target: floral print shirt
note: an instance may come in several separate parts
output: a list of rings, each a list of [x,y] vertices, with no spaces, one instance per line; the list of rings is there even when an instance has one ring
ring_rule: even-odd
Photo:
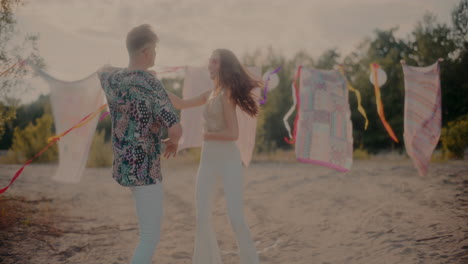
[[[169,128],[180,121],[163,85],[156,77],[147,71],[139,70],[131,70],[105,66],[97,72],[107,100],[111,118],[112,128],[112,145],[114,158],[113,163],[113,177],[121,186],[138,186],[156,184],[157,180],[162,181],[160,163],[162,128]]]

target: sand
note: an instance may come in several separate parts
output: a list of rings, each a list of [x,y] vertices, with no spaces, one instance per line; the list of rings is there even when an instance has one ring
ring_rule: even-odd
[[[468,161],[456,161],[431,164],[429,176],[418,176],[410,160],[373,159],[355,162],[351,172],[344,174],[319,166],[290,162],[261,161],[255,163],[245,170],[245,213],[262,263],[280,264],[320,264],[351,263],[366,264],[389,263],[438,263],[457,264],[468,263]],[[55,182],[50,179],[56,167],[52,165],[33,165],[28,167],[20,178],[0,199],[0,209],[4,220],[16,213],[24,212],[21,217],[0,230],[0,263],[77,263],[104,264],[129,263],[138,238],[138,228],[132,196],[128,189],[120,186],[111,178],[110,168],[86,169],[81,182],[77,184],[64,184]],[[161,239],[152,263],[191,263],[195,229],[194,186],[197,163],[181,160],[164,162],[165,213]],[[213,215],[224,264],[238,263],[236,243],[227,217],[222,188],[219,183]],[[0,184],[5,185],[19,167],[15,165],[0,165]]]

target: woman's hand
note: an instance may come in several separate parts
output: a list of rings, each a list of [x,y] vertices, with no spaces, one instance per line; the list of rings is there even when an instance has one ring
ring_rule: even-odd
[[[211,92],[212,91],[207,91],[197,96],[188,99],[184,99],[180,98],[176,95],[170,92],[168,92],[169,97],[172,103],[176,109],[180,110],[199,106],[205,104]]]

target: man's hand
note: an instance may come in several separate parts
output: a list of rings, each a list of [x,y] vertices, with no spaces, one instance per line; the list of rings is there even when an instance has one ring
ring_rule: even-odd
[[[157,121],[150,127],[150,131],[153,133],[158,133],[160,129],[161,125],[161,123]]]
[[[168,128],[168,138],[162,141],[166,145],[166,149],[164,155],[164,157],[169,158],[172,154],[175,158],[178,147],[178,143],[182,135],[182,126],[178,123]]]
[[[162,144],[163,142],[166,146],[164,154],[165,159],[166,158],[170,158],[171,154],[174,158],[176,156],[178,148],[178,143],[175,143],[170,140],[170,138],[168,138],[163,140],[162,139]]]

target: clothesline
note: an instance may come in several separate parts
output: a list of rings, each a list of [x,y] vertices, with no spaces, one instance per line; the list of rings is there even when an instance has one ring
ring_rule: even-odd
[[[439,95],[436,101],[425,102],[426,106],[433,103],[434,105],[424,110],[428,118],[429,119],[414,119],[415,114],[424,111],[413,106],[418,105],[410,100],[421,100],[420,96],[415,97],[405,95],[405,143],[408,153],[413,160],[417,169],[421,175],[427,174],[427,166],[430,161],[430,156],[438,140],[440,134],[440,79],[422,80],[432,76],[423,73],[420,77],[412,73],[410,74],[408,69],[415,69],[418,67],[409,67],[402,61],[404,67],[405,79],[405,87],[410,95],[414,91],[419,91],[419,93],[427,93],[427,89],[419,90],[420,85],[414,84],[411,78],[420,78],[425,85],[430,81],[434,82],[434,86],[439,88],[433,90]],[[351,165],[349,160],[350,154],[352,160],[352,151],[349,153],[349,141],[352,149],[352,135],[350,139],[349,129],[350,125],[343,123],[344,127],[337,130],[335,126],[339,125],[346,120],[345,116],[338,117],[339,122],[331,125],[335,127],[333,133],[337,133],[343,138],[348,140],[348,149],[343,148],[340,153],[336,152],[337,144],[329,150],[333,150],[327,159],[332,158],[335,160],[320,160],[324,157],[314,158],[313,153],[303,148],[312,141],[307,141],[307,136],[304,136],[304,129],[310,129],[310,125],[305,125],[309,122],[332,122],[322,117],[313,116],[305,117],[301,117],[301,86],[306,85],[311,85],[304,82],[312,82],[317,76],[322,79],[322,75],[319,70],[314,70],[312,75],[316,77],[307,77],[312,79],[304,81],[301,75],[302,66],[298,66],[292,86],[292,93],[294,104],[283,119],[284,124],[289,135],[285,140],[291,144],[296,144],[296,154],[299,161],[311,162],[344,171],[349,170]],[[16,173],[8,185],[0,190],[1,193],[5,192],[21,174],[25,167],[31,163],[55,143],[75,129],[85,126],[107,107],[107,104],[103,104],[95,111],[88,114],[75,124],[58,135],[48,139],[48,144],[38,153],[31,159],[26,162]],[[371,64],[371,71],[374,77],[374,88],[376,95],[377,109],[382,122],[390,135],[397,143],[398,141],[393,131],[385,119],[383,112],[383,105],[381,101],[379,88],[376,71],[380,66],[376,64]],[[337,72],[342,77],[332,76],[326,77],[336,82],[334,86],[339,87],[342,80],[344,87],[356,94],[358,101],[358,111],[363,115],[366,120],[365,128],[367,128],[368,121],[365,111],[361,104],[361,98],[358,90],[353,88],[349,83],[344,75],[343,67],[341,66]],[[22,67],[27,64],[34,68],[34,65],[29,64],[27,60],[21,60],[6,69],[0,73],[0,77],[6,75],[17,66]],[[325,87],[325,80],[315,84],[314,100],[323,104],[328,104],[320,101],[320,90]],[[268,90],[268,81],[271,74],[276,74],[281,68],[281,66],[269,73],[265,87],[263,87],[264,96],[259,103],[265,103]],[[187,66],[179,66],[175,67],[167,67],[157,73],[164,73],[175,72],[182,69],[187,70]],[[287,121],[292,114],[295,108],[297,111],[292,132]],[[251,147],[255,144],[255,138],[248,141],[245,146]],[[438,67],[437,70],[432,70],[432,74],[438,78],[439,72]],[[341,107],[335,103],[330,113]],[[250,161],[252,148],[246,152],[250,157],[246,160]],[[421,126],[425,129],[422,133],[416,133]],[[341,155],[346,155],[347,160],[344,164]],[[301,143],[297,142],[298,134],[301,134]],[[102,120],[108,113],[102,114],[99,120]],[[338,165],[334,165],[337,158],[340,160]],[[311,102],[303,101],[310,107]],[[412,102],[411,105],[413,108],[408,107],[408,102]],[[251,134],[255,137],[255,128]],[[432,96],[426,94],[425,97]],[[324,148],[329,148],[325,144]],[[415,77],[410,78],[411,74]],[[343,115],[349,115],[344,112]],[[322,144],[325,142],[316,142]],[[59,82],[55,78],[54,81]],[[207,83],[211,83],[209,79]],[[431,130],[427,130],[428,126]]]

